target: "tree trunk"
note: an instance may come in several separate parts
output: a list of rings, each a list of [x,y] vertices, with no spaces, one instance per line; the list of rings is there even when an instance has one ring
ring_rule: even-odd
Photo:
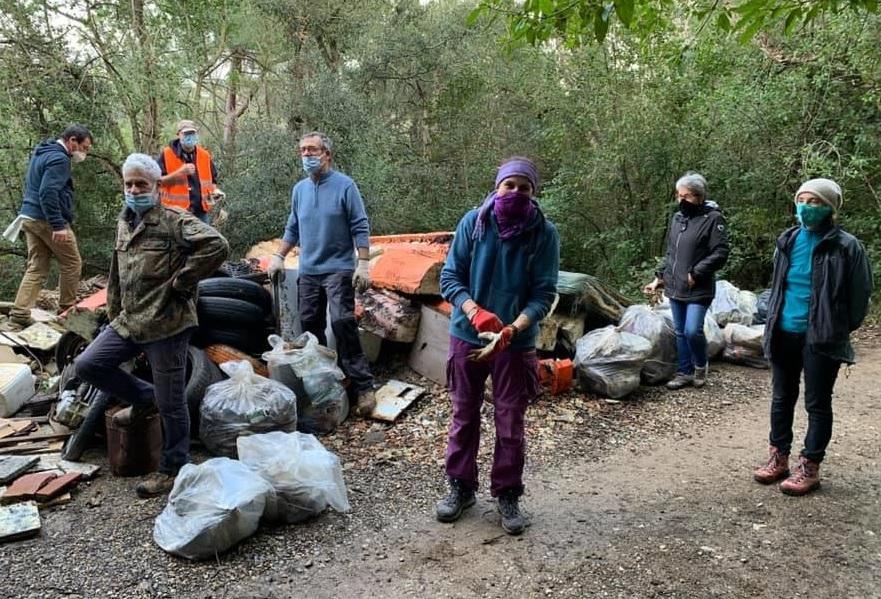
[[[156,154],[161,146],[159,116],[159,103],[152,84],[156,77],[155,57],[153,53],[151,41],[146,27],[144,13],[144,0],[131,0],[133,25],[144,66],[144,76],[140,86],[144,93],[145,97],[143,110],[144,114],[143,126],[139,136],[139,147],[149,154]]]

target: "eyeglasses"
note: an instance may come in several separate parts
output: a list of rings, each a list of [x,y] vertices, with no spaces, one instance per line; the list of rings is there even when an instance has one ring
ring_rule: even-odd
[[[301,146],[299,149],[299,153],[302,155],[308,155],[313,156],[322,154],[324,151],[324,147],[314,146]]]

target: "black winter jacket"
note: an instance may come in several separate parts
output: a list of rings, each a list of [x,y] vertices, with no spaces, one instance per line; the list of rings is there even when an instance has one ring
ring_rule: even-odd
[[[854,363],[854,353],[849,339],[850,333],[859,327],[866,315],[873,286],[873,278],[870,264],[865,251],[859,240],[836,225],[831,225],[814,250],[811,276],[812,283],[806,343],[812,345],[817,352],[836,360],[850,364]],[[771,338],[777,333],[776,326],[783,306],[786,278],[789,268],[791,250],[800,227],[796,226],[784,231],[777,240],[766,330],[769,334],[764,336],[764,349],[767,357],[772,358],[773,343]]]
[[[665,294],[670,298],[688,302],[710,302],[715,294],[715,273],[725,265],[729,254],[728,232],[724,217],[715,202],[706,201],[688,216],[680,210],[673,215],[668,232],[666,254],[656,272],[656,276],[664,281]],[[688,274],[692,274],[695,284],[691,288],[688,284]]]

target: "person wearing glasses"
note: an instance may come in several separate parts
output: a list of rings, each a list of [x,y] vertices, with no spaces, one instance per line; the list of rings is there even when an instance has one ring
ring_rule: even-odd
[[[325,331],[328,306],[341,367],[350,380],[357,398],[356,415],[367,417],[375,407],[374,380],[361,345],[354,313],[355,290],[364,291],[370,286],[369,269],[369,223],[358,187],[351,178],[333,168],[333,144],[326,134],[315,131],[304,135],[298,144],[302,167],[307,176],[293,186],[291,209],[279,251],[272,256],[268,269],[270,278],[284,272],[284,257],[295,246],[299,246],[299,268],[298,291],[300,320],[304,330],[313,333],[322,345],[327,345]],[[354,261],[357,250],[357,267]]]
[[[673,216],[668,230],[666,254],[656,272],[655,279],[643,288],[643,293],[652,294],[662,287],[670,301],[677,343],[678,367],[674,378],[667,383],[667,389],[676,390],[690,385],[704,387],[708,372],[707,342],[704,333],[704,318],[715,294],[715,273],[725,265],[729,254],[728,233],[724,217],[716,203],[707,199],[707,180],[698,173],[688,172],[677,181],[675,186],[678,209]]]
[[[832,180],[820,178],[805,181],[795,194],[795,210],[799,225],[785,230],[777,240],[764,346],[772,368],[772,390],[768,463],[754,471],[754,480],[767,485],[782,479],[779,489],[788,495],[805,495],[820,486],[819,468],[832,434],[832,393],[841,364],[853,364],[855,360],[849,337],[861,324],[867,313],[873,282],[870,264],[861,242],[838,225],[836,219],[842,203],[842,193],[838,184]],[[793,437],[792,426],[802,373],[804,377],[804,403],[809,421],[798,465],[790,473],[789,456]]]

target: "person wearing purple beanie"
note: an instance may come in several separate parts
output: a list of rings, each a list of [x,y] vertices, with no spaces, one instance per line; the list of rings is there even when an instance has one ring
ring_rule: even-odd
[[[446,452],[446,473],[449,479],[450,493],[437,504],[436,518],[444,523],[459,520],[464,510],[475,504],[478,485],[477,456],[480,438],[481,410],[487,377],[492,379],[496,439],[491,475],[490,494],[497,499],[502,528],[511,535],[521,534],[528,523],[519,508],[519,499],[524,491],[522,476],[525,459],[525,414],[528,403],[539,394],[536,347],[539,321],[548,314],[555,299],[559,267],[560,238],[554,225],[545,218],[535,198],[540,184],[537,166],[528,158],[514,157],[505,161],[496,172],[495,189],[478,208],[471,210],[460,220],[440,278],[442,296],[454,306],[451,320],[447,380],[452,400],[452,415]]]

